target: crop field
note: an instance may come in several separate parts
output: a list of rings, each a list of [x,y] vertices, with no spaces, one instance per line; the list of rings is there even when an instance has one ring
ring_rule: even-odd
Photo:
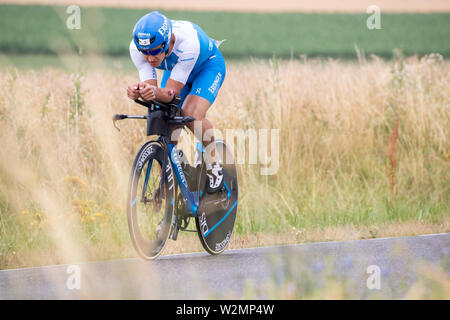
[[[368,30],[366,8],[355,10],[355,0],[342,1],[345,9],[338,12],[321,0],[309,10],[297,7],[298,1],[281,1],[280,12],[269,6],[257,13],[249,12],[252,0],[239,9],[236,1],[230,1],[230,10],[223,12],[212,5],[207,10],[187,11],[169,1],[162,11],[173,19],[189,20],[198,24],[214,39],[228,39],[220,48],[227,60],[226,80],[208,116],[218,132],[240,131],[246,142],[226,141],[246,151],[243,163],[238,165],[240,194],[238,217],[230,248],[450,232],[450,61],[450,12],[445,1],[432,0],[425,11],[422,1],[412,1],[408,10],[400,10],[396,1],[382,1],[392,12],[381,12],[381,30]],[[129,237],[125,207],[129,171],[136,151],[147,139],[142,122],[119,123],[120,133],[112,126],[111,117],[114,113],[143,114],[144,110],[126,98],[125,87],[137,80],[137,73],[127,54],[133,25],[148,9],[142,8],[142,1],[135,1],[133,8],[102,8],[104,0],[84,0],[81,4],[81,30],[68,30],[66,6],[38,5],[0,4],[0,217],[0,269],[136,256]],[[271,162],[277,161],[276,170],[268,175],[260,174],[265,164],[250,162],[250,132],[278,132],[279,141],[269,148]],[[202,248],[196,234],[182,234],[177,242],[170,241],[164,253],[200,252]],[[55,2],[23,0],[19,3],[50,4]],[[187,145],[192,136],[184,132],[182,144]],[[193,9],[200,9],[200,2],[195,0]],[[108,2],[120,6],[125,2]]]
[[[261,13],[161,11],[171,18],[193,21],[207,31],[208,35],[216,39],[227,39],[221,49],[226,58],[246,58],[250,57],[270,58],[274,56],[284,58],[297,58],[302,55],[310,57],[320,56],[349,59],[356,59],[356,49],[367,55],[373,54],[386,58],[392,58],[394,48],[402,50],[405,55],[439,53],[446,58],[450,55],[450,13],[383,13],[381,17],[381,30],[368,30],[366,23],[369,14],[363,13]],[[34,6],[0,5],[0,52],[12,54],[51,54],[55,55],[71,53],[100,54],[119,56],[128,56],[128,47],[131,40],[131,31],[136,21],[149,10],[142,9],[108,8],[81,8],[81,30],[71,30],[66,27],[67,14],[65,6]]]

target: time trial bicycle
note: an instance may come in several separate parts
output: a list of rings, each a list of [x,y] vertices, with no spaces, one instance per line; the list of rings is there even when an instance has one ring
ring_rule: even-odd
[[[178,150],[175,144],[169,136],[174,128],[184,128],[186,123],[196,120],[191,117],[182,116],[179,107],[180,97],[176,97],[173,103],[166,104],[154,100],[150,101],[135,100],[135,102],[147,108],[147,115],[136,115],[114,114],[113,119],[114,126],[118,129],[115,121],[127,119],[146,119],[146,136],[158,136],[142,145],[133,162],[128,186],[127,207],[128,226],[132,242],[139,255],[145,259],[154,259],[160,255],[168,239],[177,240],[179,231],[189,231],[196,232],[204,249],[209,253],[214,255],[223,252],[229,243],[235,226],[238,204],[238,180],[233,155],[223,140],[214,140],[217,156],[223,165],[224,182],[222,189],[210,195],[206,191],[206,179],[205,150],[200,142],[196,143],[194,164],[192,166],[182,150]],[[191,218],[195,219],[196,230],[187,230]]]

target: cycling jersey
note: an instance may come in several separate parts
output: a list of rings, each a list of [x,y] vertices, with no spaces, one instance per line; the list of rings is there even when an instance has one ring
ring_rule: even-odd
[[[175,36],[175,42],[171,52],[162,62],[158,69],[164,70],[164,75],[161,83],[161,87],[165,87],[166,83],[169,78],[182,83],[185,85],[181,93],[182,101],[189,94],[201,96],[208,100],[212,105],[222,84],[225,77],[225,63],[223,57],[218,48],[215,40],[210,38],[200,27],[193,23],[186,21],[182,21],[172,20],[173,33]],[[133,62],[138,70],[141,81],[157,78],[155,69],[148,62],[143,54],[137,50],[136,46],[132,40],[130,46],[130,55]]]

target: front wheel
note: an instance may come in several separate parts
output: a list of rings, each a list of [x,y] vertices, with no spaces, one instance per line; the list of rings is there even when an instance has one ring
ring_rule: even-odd
[[[132,242],[136,250],[141,257],[145,259],[154,259],[162,252],[170,233],[174,215],[175,188],[172,168],[164,149],[159,142],[151,141],[143,145],[136,157],[133,164],[129,181],[127,207],[127,214],[129,230]],[[165,182],[161,184],[163,175],[163,170],[165,170]]]
[[[216,193],[212,194],[206,193],[205,189],[207,176],[206,175],[206,166],[203,161],[198,180],[198,195],[200,200],[195,220],[196,220],[197,232],[201,243],[204,249],[209,253],[214,255],[222,253],[226,248],[231,238],[235,224],[237,212],[238,198],[238,184],[237,173],[233,157],[231,151],[222,140],[215,140],[216,151],[221,160],[223,165],[224,183],[224,188]]]

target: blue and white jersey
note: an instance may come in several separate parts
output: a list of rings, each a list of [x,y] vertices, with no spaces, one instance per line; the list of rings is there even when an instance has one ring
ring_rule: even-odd
[[[195,78],[196,75],[200,73],[205,62],[215,57],[218,42],[213,39],[209,38],[207,34],[198,26],[192,22],[186,21],[172,20],[173,33],[175,36],[175,42],[171,53],[162,62],[158,69],[170,71],[170,78],[181,83],[185,84]],[[133,41],[131,41],[129,50],[131,58],[139,72],[140,80],[143,81],[151,79],[156,79],[156,70],[148,62],[143,54],[138,51]]]

